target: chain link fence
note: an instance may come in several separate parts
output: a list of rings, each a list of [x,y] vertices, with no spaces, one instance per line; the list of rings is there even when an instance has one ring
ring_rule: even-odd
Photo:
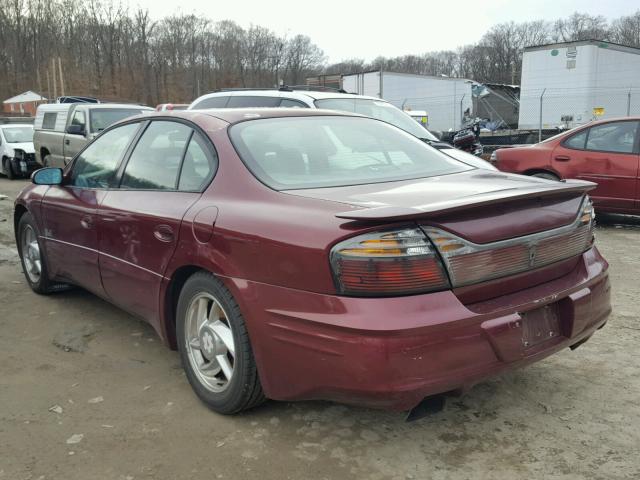
[[[388,98],[387,100],[421,120],[428,129],[438,132],[449,132],[458,130],[479,119],[483,137],[510,135],[512,140],[502,140],[497,143],[528,143],[539,141],[560,131],[572,128],[595,120],[634,116],[640,116],[640,87],[628,88],[616,88],[599,87],[595,88],[575,88],[530,90],[518,96],[506,90],[498,91],[490,88],[490,93],[481,95],[466,93],[460,93],[456,95],[413,98]],[[513,86],[504,86],[516,91]]]

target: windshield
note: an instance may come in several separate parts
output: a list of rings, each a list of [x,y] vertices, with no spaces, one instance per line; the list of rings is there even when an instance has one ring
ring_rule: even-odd
[[[91,132],[96,133],[101,131],[113,124],[123,119],[143,113],[146,110],[138,109],[119,109],[112,108],[108,109],[90,109],[90,116]]]
[[[367,116],[389,123],[421,139],[432,141],[439,141],[437,138],[407,114],[403,112],[388,102],[381,100],[354,98],[331,98],[329,99],[321,99],[315,101],[315,105],[319,108],[358,113]]]
[[[311,117],[289,117],[264,119],[242,122],[231,127],[230,136],[241,158],[256,177],[264,183],[277,190],[341,186],[382,182],[429,177],[463,171],[472,168],[441,153],[412,136],[383,122],[367,118],[355,117],[315,116]]]
[[[33,127],[29,126],[23,127],[15,127],[7,128],[3,129],[4,137],[8,143],[28,143],[33,141]]]

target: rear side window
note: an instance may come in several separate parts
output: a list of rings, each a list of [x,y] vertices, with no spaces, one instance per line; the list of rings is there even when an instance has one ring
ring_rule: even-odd
[[[162,190],[173,190],[177,189],[177,183],[181,162],[193,129],[181,123],[166,121],[154,121],[148,126],[135,147],[126,166],[120,188]]]
[[[571,149],[583,150],[585,147],[586,140],[588,132],[588,128],[576,134],[571,136],[566,140],[563,143],[564,146]]]
[[[193,108],[196,109],[219,108],[225,108],[229,100],[230,96],[218,96],[214,97],[207,98],[203,100],[196,104]]]
[[[303,108],[309,108],[309,106],[304,103],[300,101],[286,98],[282,98],[280,103],[280,107],[284,107]]]
[[[227,105],[228,108],[241,108],[246,107],[250,108],[269,107],[274,107],[278,106],[280,102],[280,98],[276,97],[256,96],[231,96],[229,102]]]
[[[43,129],[47,129],[51,130],[55,129],[55,126],[57,117],[57,113],[55,112],[46,112],[45,114],[44,112],[42,127]]]
[[[133,123],[116,128],[100,136],[83,151],[76,159],[73,165],[71,175],[71,185],[86,188],[107,188],[111,185],[121,159],[124,153],[139,127],[139,123]]]
[[[603,151],[619,153],[633,153],[638,126],[638,122],[630,121],[622,121],[598,125],[590,128],[586,144],[586,150]]]
[[[211,177],[217,164],[217,155],[211,156],[209,148],[200,134],[194,133],[190,141],[186,151],[180,174],[180,179],[178,189],[182,191],[200,191],[205,185]]]

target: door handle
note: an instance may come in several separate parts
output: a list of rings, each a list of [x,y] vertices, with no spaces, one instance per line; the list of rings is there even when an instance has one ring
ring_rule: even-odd
[[[564,155],[558,155],[553,158],[557,161],[561,161],[563,162],[570,161],[571,157]]]
[[[93,226],[93,219],[89,216],[84,216],[80,221],[81,226],[85,229],[91,229]]]
[[[68,145],[70,144],[70,140],[69,139],[65,139],[65,144]]]
[[[172,228],[168,225],[163,224],[155,227],[153,232],[156,239],[160,241],[165,243],[169,243],[174,241],[174,233]]]

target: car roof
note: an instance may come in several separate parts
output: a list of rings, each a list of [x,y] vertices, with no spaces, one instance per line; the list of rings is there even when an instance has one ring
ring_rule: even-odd
[[[223,96],[260,96],[284,98],[288,98],[306,101],[311,103],[315,100],[324,99],[333,99],[346,98],[365,99],[382,101],[386,101],[376,97],[365,96],[352,93],[345,93],[330,91],[285,90],[273,89],[243,89],[239,90],[225,90],[206,94],[201,96],[194,100],[191,104],[192,105],[205,99]]]
[[[38,111],[65,111],[70,109],[74,106],[81,107],[107,109],[121,109],[126,108],[148,110],[153,110],[153,108],[144,105],[120,103],[60,103],[62,104],[55,103],[50,104],[42,104],[38,106]]]
[[[149,115],[144,115],[145,119],[159,118],[168,116],[182,118],[198,123],[197,117],[201,115],[207,115],[224,121],[230,124],[251,120],[269,118],[299,117],[326,116],[354,117],[369,118],[359,114],[355,113],[321,109],[280,108],[263,107],[265,108],[229,108],[193,110],[183,110],[163,112],[156,112]]]

